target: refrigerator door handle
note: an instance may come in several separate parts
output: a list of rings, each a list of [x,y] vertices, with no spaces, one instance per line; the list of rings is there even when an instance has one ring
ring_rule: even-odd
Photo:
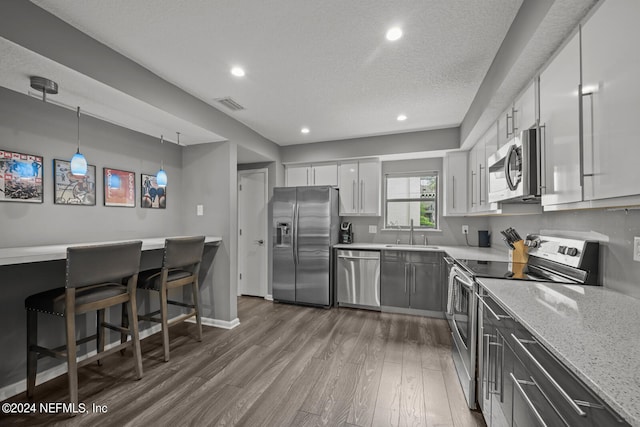
[[[294,263],[296,266],[299,262],[298,257],[298,220],[299,208],[297,202],[294,208],[294,212],[293,223],[294,221],[293,230],[293,243],[292,248]]]

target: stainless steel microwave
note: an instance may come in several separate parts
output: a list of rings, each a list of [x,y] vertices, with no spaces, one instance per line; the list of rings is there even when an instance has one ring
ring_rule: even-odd
[[[489,202],[539,202],[540,190],[539,186],[540,178],[540,168],[538,144],[536,129],[532,128],[523,131],[513,138],[488,159],[489,175]]]

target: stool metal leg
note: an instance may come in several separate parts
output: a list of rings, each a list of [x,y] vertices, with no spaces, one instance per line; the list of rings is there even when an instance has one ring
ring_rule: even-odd
[[[65,305],[66,309],[65,318],[66,328],[68,379],[69,385],[70,403],[77,407],[78,401],[78,389],[77,366],[77,361],[76,357],[77,353],[75,331],[75,289],[67,289],[65,296]]]
[[[196,316],[197,332],[197,340],[202,342],[202,331],[201,316],[199,300],[199,293],[198,282],[196,278],[192,284],[193,301],[195,308],[194,308]]]
[[[27,310],[27,397],[31,398],[34,394],[36,379],[38,354],[34,348],[37,344],[37,319],[38,313],[35,311]]]

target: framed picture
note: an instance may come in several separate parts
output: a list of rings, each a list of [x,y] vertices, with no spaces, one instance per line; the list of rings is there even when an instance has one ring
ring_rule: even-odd
[[[0,201],[13,202],[43,203],[43,157],[32,155],[4,150],[0,150]]]
[[[71,174],[70,161],[54,159],[54,204],[94,206],[96,203],[96,167],[93,165],[88,165],[87,174],[83,176]]]
[[[148,174],[141,174],[141,208],[166,209],[166,187],[159,187],[157,184],[156,176]]]
[[[135,173],[133,172],[107,168],[103,168],[104,182],[104,206],[130,207],[135,207]]]

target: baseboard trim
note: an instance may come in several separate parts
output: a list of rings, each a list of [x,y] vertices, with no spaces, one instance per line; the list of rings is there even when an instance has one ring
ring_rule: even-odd
[[[66,373],[67,371],[67,365],[65,361],[63,363],[48,369],[37,374],[36,379],[36,385],[39,385]],[[1,388],[0,389],[0,401],[2,401],[26,391],[26,379],[25,379]],[[139,336],[141,340],[149,336],[161,331],[161,325],[158,324],[140,331]],[[91,357],[97,353],[96,349],[92,351],[79,357],[78,356],[78,361]],[[115,346],[119,345],[118,341],[105,345],[105,351]]]
[[[203,325],[221,328],[230,330],[240,325],[239,317],[230,321],[226,321],[218,319],[208,318],[201,318]]]
[[[273,296],[272,294],[268,294],[263,298],[268,301],[273,301]]]

